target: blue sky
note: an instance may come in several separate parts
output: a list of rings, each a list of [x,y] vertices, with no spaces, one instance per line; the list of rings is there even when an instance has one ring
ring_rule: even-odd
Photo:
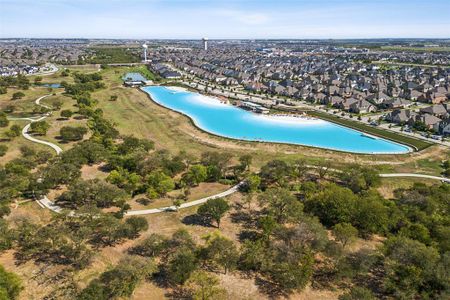
[[[127,38],[198,38],[205,36],[212,38],[342,38],[431,37],[450,38],[450,0],[270,0],[103,0],[0,0],[0,37],[12,37]]]

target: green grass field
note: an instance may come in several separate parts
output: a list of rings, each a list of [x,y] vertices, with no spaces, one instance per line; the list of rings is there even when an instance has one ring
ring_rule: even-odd
[[[329,121],[368,133],[373,135],[391,140],[400,143],[410,146],[420,151],[432,145],[431,143],[410,137],[402,135],[374,127],[363,124],[353,121],[341,118],[328,114],[320,112],[314,111],[308,111],[308,114]]]
[[[450,52],[450,47],[410,47],[390,46],[383,46],[379,48],[381,49],[379,50],[390,51],[397,51],[416,52],[420,52],[418,53],[425,52],[430,52],[443,53]]]

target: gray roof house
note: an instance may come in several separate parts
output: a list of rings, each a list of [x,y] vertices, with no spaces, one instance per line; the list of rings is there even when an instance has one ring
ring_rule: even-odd
[[[381,106],[384,108],[394,109],[397,108],[404,108],[408,107],[412,105],[412,102],[408,100],[399,98],[397,99],[389,99],[382,102]]]
[[[350,112],[359,113],[365,113],[372,112],[376,110],[376,107],[369,102],[365,100],[359,100],[359,101],[350,105],[350,109],[349,110]]]
[[[441,104],[437,104],[424,108],[420,109],[420,112],[423,113],[427,113],[434,116],[444,116],[448,114],[447,109]]]
[[[410,110],[403,110],[397,109],[391,112],[386,116],[386,120],[387,120],[394,123],[399,124],[408,122],[411,118],[415,118],[417,115],[418,114]]]
[[[416,122],[419,121],[424,123],[428,129],[433,129],[433,127],[438,126],[439,126],[439,124],[442,120],[439,118],[429,114],[424,114],[416,116],[415,120]]]
[[[349,98],[347,99],[346,99],[342,102],[339,104],[339,108],[346,110],[349,110],[352,104],[357,103],[359,100],[353,98]]]

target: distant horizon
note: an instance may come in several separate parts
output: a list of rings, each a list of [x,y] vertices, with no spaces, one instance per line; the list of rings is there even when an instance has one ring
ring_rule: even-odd
[[[198,39],[204,36],[216,39],[382,39],[416,38],[421,39],[448,39],[450,35],[450,0],[395,0],[280,0],[275,2],[267,0],[156,0],[92,0],[0,0],[0,38],[30,38],[117,39]]]
[[[449,40],[450,42],[450,37],[400,37],[392,38],[388,37],[384,38],[380,37],[374,38],[308,38],[284,38],[280,37],[274,38],[266,37],[268,38],[224,38],[208,37],[208,41],[237,40],[248,40],[265,41],[263,40],[274,41],[286,40],[297,41],[339,41],[360,40],[358,41],[366,40],[370,41],[399,40]],[[149,40],[147,41],[156,40],[166,40],[171,41],[175,40],[186,41],[201,41],[202,37],[198,38],[134,38],[130,37],[116,38],[94,37],[90,38],[84,37],[0,37],[0,40],[24,39],[41,40],[63,40],[61,39],[70,40]]]

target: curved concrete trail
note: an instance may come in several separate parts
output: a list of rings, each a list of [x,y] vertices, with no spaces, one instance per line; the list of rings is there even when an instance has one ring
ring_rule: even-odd
[[[48,117],[51,114],[49,113],[46,114],[38,117],[20,118],[7,118],[10,120],[26,120],[30,122],[22,129],[22,136],[26,139],[31,141],[32,142],[42,144],[50,147],[59,155],[62,151],[62,149],[57,145],[53,143],[35,138],[28,133],[29,129],[30,129],[31,123],[41,121]],[[52,95],[53,94],[49,94],[40,97],[35,100],[35,104],[39,106],[41,106],[47,109],[52,109],[52,108],[46,105],[40,103],[41,100],[47,97]]]
[[[50,147],[58,154],[62,153],[62,149],[57,145],[50,142],[45,141],[37,139],[31,136],[28,132],[29,129],[31,125],[31,123],[28,123],[22,130],[22,134],[24,138],[33,142],[45,145]],[[35,122],[40,121],[46,118],[47,117],[43,117],[41,118],[31,122]]]
[[[198,200],[188,202],[181,204],[178,208],[179,209],[186,208],[202,204],[208,201],[208,200],[218,198],[225,197],[234,193],[238,191],[239,187],[242,183],[242,182],[225,191],[221,193],[203,198]],[[164,207],[151,209],[139,210],[132,210],[125,213],[126,216],[145,215],[158,213],[170,211],[176,211],[177,207],[173,206],[167,206],[169,207]]]
[[[19,118],[7,118],[10,120],[26,120],[30,122],[22,128],[22,136],[26,139],[32,142],[42,144],[51,147],[56,153],[58,156],[63,150],[57,145],[50,142],[37,139],[32,136],[28,133],[29,129],[30,129],[31,123],[41,121],[48,117],[51,114],[49,113],[39,117]],[[45,196],[43,198],[35,200],[41,207],[50,209],[52,211],[58,213],[62,211],[62,208],[56,205]],[[49,109],[53,109],[46,105],[40,103],[41,100],[53,94],[49,94],[40,97],[35,100],[35,104],[43,107]]]
[[[421,178],[437,180],[444,182],[450,183],[450,178],[441,177],[429,175],[422,174],[406,173],[392,173],[390,174],[380,174],[380,177],[386,178],[397,177],[410,177]]]
[[[188,202],[181,204],[178,208],[174,206],[169,206],[157,208],[140,210],[130,210],[125,213],[126,216],[147,215],[165,212],[178,211],[176,210],[195,206],[207,202],[208,200],[228,196],[238,191],[240,186],[242,183],[241,181],[240,183],[225,191],[217,194],[200,199]],[[428,175],[423,174],[403,173],[393,173],[391,174],[379,174],[379,176],[384,178],[401,177],[409,177],[422,178],[436,180],[443,182],[450,183],[450,179],[448,178]],[[51,201],[45,196],[40,200],[36,200],[41,207],[46,208],[56,213],[60,213],[62,210],[62,208]]]

